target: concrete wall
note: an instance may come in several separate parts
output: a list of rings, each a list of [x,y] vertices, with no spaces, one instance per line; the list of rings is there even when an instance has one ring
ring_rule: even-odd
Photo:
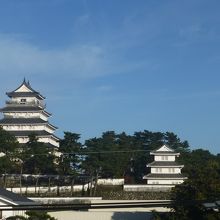
[[[102,197],[29,197],[29,199],[34,200],[32,201],[38,202],[42,204],[70,204],[78,202],[79,203],[91,203],[92,200],[95,203],[100,203],[100,202],[102,199]]]
[[[149,212],[130,212],[124,211],[118,212],[112,211],[108,211],[102,212],[104,211],[96,212],[83,212],[77,211],[79,212],[73,211],[64,211],[60,212],[49,212],[50,215],[58,219],[59,220],[66,220],[70,219],[79,220],[150,220],[152,216],[153,215]]]
[[[8,211],[0,211],[0,216],[3,218],[0,218],[0,219],[4,219],[8,217],[18,215],[25,216],[25,211],[23,210],[18,210],[12,211],[14,210],[10,210]],[[11,207],[7,205],[9,204],[3,201],[0,201],[0,206],[7,206],[7,209],[10,209]]]
[[[48,193],[49,191],[52,192],[56,193],[58,189],[57,185],[52,187],[24,187],[20,188],[20,187],[11,188],[7,188],[7,190],[17,193],[23,192],[22,193],[22,194],[31,193],[35,193],[36,190],[36,193]],[[124,183],[124,179],[98,179],[98,185],[113,186],[119,185],[123,185]],[[73,191],[75,192],[79,192],[83,190],[84,187],[85,192],[91,184],[86,184],[84,185],[73,185]],[[71,190],[71,186],[59,186],[59,191],[62,192],[70,192]]]
[[[53,212],[49,212],[50,215],[60,220],[74,219],[75,220],[150,220],[152,216],[151,210],[155,210],[158,212],[166,212],[170,211],[170,209],[162,207],[147,208],[143,207],[134,207],[132,208],[113,208],[109,209],[105,208],[99,209],[93,209],[86,211],[69,211]],[[91,204],[96,203],[104,203],[102,204],[109,203],[124,203],[131,202],[131,200],[101,200],[99,201],[91,200]],[[151,202],[150,200],[146,201],[147,200],[132,200],[132,202]],[[157,200],[158,201],[164,202],[165,201]],[[155,199],[154,202],[156,201]]]
[[[180,184],[184,182],[184,181],[180,179],[181,180],[177,179],[165,179],[161,180],[157,179],[152,180],[154,179],[148,179],[147,182],[149,184]]]
[[[32,194],[36,192],[37,193],[48,193],[50,189],[50,192],[52,192],[56,193],[58,189],[58,187],[56,186],[52,187],[51,186],[49,190],[49,187],[25,187],[19,188],[21,187],[12,188],[8,188],[6,189],[15,193],[19,193],[22,192],[22,194],[28,193],[32,193]],[[73,191],[77,192],[78,191],[82,191],[82,190],[84,186],[84,190],[87,190],[88,186],[88,184],[83,185],[85,186],[81,185],[74,185],[73,187]],[[59,189],[60,192],[70,192],[71,190],[71,186],[60,186]]]
[[[69,211],[53,212],[49,212],[50,215],[60,220],[74,219],[75,220],[150,220],[152,216],[151,210],[155,210],[159,212],[166,212],[170,211],[170,209],[162,207],[147,208],[139,207],[134,207],[132,208],[113,208],[109,209],[105,208],[99,209],[91,209],[87,211]],[[104,203],[102,204],[109,203],[124,203],[131,202],[131,200],[102,200],[98,201],[94,200],[91,200],[91,204],[96,203]],[[132,202],[145,202],[147,201],[145,200],[132,200]],[[146,202],[150,202],[150,200],[149,200]],[[155,199],[154,202],[156,201]],[[156,200],[159,201],[161,200]]]
[[[0,211],[0,216],[3,218],[0,218],[0,219],[4,218],[3,219],[13,215],[13,211]],[[8,204],[7,203],[0,201],[0,206],[4,206]]]
[[[124,184],[124,179],[113,179],[107,178],[109,179],[98,179],[98,185],[102,185],[109,186],[107,185],[111,186],[122,185]]]

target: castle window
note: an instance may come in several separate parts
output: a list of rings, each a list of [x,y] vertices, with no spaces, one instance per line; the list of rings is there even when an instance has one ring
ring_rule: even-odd
[[[156,168],[156,173],[162,173],[162,168]]]
[[[174,173],[175,172],[174,168],[169,168],[169,173]]]
[[[159,184],[159,181],[153,181],[152,184]]]
[[[26,99],[21,99],[20,102],[22,104],[26,103]]]
[[[162,156],[162,160],[168,160],[168,156]]]

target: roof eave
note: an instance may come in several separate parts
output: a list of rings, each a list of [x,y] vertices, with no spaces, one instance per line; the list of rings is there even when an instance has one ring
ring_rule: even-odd
[[[55,130],[59,128],[49,123],[46,124],[51,128]]]
[[[29,93],[30,93],[28,96],[26,91],[25,93],[24,91],[24,93],[25,94],[15,94],[18,92],[6,92],[6,94],[9,98],[22,96],[23,97],[35,97],[41,100],[43,100],[46,98],[39,93],[37,92],[28,92]],[[23,92],[20,92],[18,93],[23,93]],[[31,93],[32,95],[30,95]]]
[[[153,167],[158,168],[163,168],[161,167],[168,168],[170,167],[173,168],[175,167],[180,168],[178,167],[182,168],[185,166],[183,165],[160,165],[162,166],[156,165],[147,165],[147,167],[150,167],[155,168]]]
[[[53,115],[52,114],[48,112],[43,109],[42,108],[43,112],[42,113],[49,117],[49,116]]]
[[[60,141],[60,138],[54,135],[51,135],[56,141]]]
[[[150,177],[144,176],[143,179],[161,179],[159,180],[168,179],[170,180],[175,179],[188,179],[188,177]]]
[[[30,91],[37,94],[40,98],[45,99],[45,97],[43,96],[38,92],[31,87],[29,81],[27,83],[25,77],[23,81],[21,84],[21,85],[11,92],[6,92],[6,94],[10,97],[11,97],[10,94],[15,93],[17,93],[15,92],[23,86],[23,85],[27,87]]]
[[[163,152],[150,152],[150,155],[180,155],[180,153],[174,152],[165,152],[167,153]]]

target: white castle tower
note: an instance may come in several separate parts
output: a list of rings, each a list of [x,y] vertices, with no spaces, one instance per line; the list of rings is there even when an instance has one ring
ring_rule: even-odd
[[[181,170],[184,166],[185,165],[181,165],[176,162],[176,157],[177,157],[181,154],[176,152],[172,149],[166,145],[164,145],[158,149],[154,151],[150,152],[150,154],[154,156],[154,161],[146,166],[150,168],[151,172],[142,178],[147,180],[147,184],[157,186],[163,186],[172,187],[176,185],[176,184],[180,184],[183,183],[185,179],[188,179],[182,173],[181,175]]]
[[[28,142],[30,134],[34,133],[38,139],[39,142],[44,142],[50,147],[59,147],[59,138],[53,134],[57,127],[53,126],[48,121],[48,117],[52,115],[45,110],[44,97],[38,92],[33,89],[32,88],[29,82],[24,79],[23,83],[16,89],[14,91],[6,93],[10,99],[9,101],[6,101],[6,106],[0,110],[3,114],[4,118],[0,120],[0,125],[6,130],[16,137],[19,143],[24,143]]]

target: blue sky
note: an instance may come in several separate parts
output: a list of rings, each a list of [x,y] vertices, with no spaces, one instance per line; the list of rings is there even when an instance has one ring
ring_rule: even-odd
[[[192,148],[205,148],[214,153],[219,153],[220,139],[220,15],[220,1],[216,0],[165,0],[108,0],[0,0],[0,105],[3,106],[6,99],[5,92],[15,89],[22,81],[24,76],[29,80],[34,88],[46,96],[47,110],[54,114],[50,121],[59,127],[58,135],[62,137],[64,130],[82,134],[82,140],[101,135],[106,130],[124,131],[129,134],[146,129],[153,131],[171,131],[177,134],[183,140],[188,140]]]

